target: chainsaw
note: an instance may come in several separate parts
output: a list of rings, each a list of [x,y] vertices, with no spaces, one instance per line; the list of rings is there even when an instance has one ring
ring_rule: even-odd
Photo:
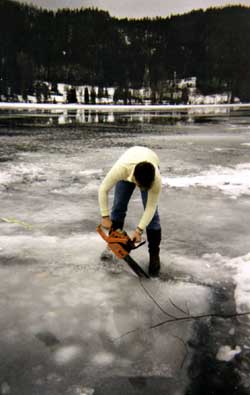
[[[145,241],[141,242],[140,244],[136,245],[134,243],[128,235],[124,230],[112,230],[112,228],[107,236],[101,225],[98,225],[96,229],[102,238],[107,242],[108,246],[118,259],[122,259],[126,261],[126,262],[135,273],[140,277],[151,278],[144,271],[130,255],[129,256],[130,251],[136,249],[145,244]]]

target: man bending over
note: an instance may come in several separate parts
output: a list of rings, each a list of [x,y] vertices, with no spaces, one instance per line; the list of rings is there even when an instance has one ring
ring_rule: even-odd
[[[138,225],[132,235],[132,240],[137,243],[141,241],[141,236],[144,230],[146,230],[150,260],[149,261],[149,274],[152,276],[158,276],[160,269],[160,257],[159,257],[161,237],[161,227],[157,204],[161,188],[161,177],[159,169],[159,158],[151,149],[139,146],[135,146],[124,152],[107,174],[101,184],[99,190],[99,204],[102,217],[101,224],[105,229],[123,229],[126,214],[129,201],[136,186],[140,189],[144,210],[143,214],[138,223]],[[115,191],[112,209],[110,214],[108,206],[108,193],[114,185]]]

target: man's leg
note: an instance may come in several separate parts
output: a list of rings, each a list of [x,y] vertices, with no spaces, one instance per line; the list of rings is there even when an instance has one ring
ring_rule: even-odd
[[[160,252],[161,234],[161,230],[160,219],[158,209],[157,207],[154,215],[151,221],[147,227],[146,230],[148,242],[148,247],[150,259],[149,264],[149,275],[152,276],[158,276],[160,269],[160,258],[159,254]],[[147,198],[148,194],[147,191],[141,191],[142,201],[143,201],[144,209],[146,206]]]
[[[118,181],[115,187],[115,191],[113,205],[112,207],[111,218],[113,226],[113,229],[123,229],[125,218],[127,211],[128,204],[132,194],[135,188],[135,184],[127,181]]]

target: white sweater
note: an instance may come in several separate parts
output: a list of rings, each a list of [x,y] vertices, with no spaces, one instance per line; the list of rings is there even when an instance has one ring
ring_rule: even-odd
[[[159,170],[159,158],[153,151],[148,148],[139,146],[136,146],[129,149],[120,157],[107,174],[100,186],[99,191],[99,202],[101,214],[103,216],[109,216],[108,199],[108,193],[113,186],[119,181],[122,180],[136,183],[134,176],[134,169],[137,164],[144,161],[151,163],[155,169],[155,178],[151,187],[148,191],[148,197],[146,207],[138,225],[142,230],[149,224],[153,217],[156,209],[159,196],[161,189],[161,176]]]

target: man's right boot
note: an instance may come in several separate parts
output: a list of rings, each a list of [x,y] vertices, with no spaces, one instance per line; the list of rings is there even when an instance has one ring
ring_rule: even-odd
[[[160,259],[159,254],[158,254],[152,253],[154,254],[150,254],[149,267],[149,275],[152,277],[158,277],[160,272],[161,265],[160,264]]]

